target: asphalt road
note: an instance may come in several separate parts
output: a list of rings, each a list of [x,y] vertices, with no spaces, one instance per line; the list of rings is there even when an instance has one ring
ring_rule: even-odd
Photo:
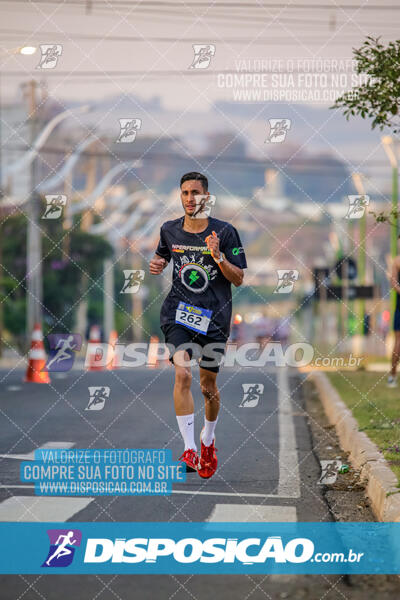
[[[21,459],[36,449],[56,442],[66,447],[85,448],[171,448],[176,460],[183,450],[172,406],[173,367],[165,366],[157,369],[141,369],[98,372],[72,371],[64,375],[53,374],[50,385],[22,384],[23,371],[0,370],[0,520],[49,521],[230,521],[330,521],[332,517],[319,485],[320,467],[314,454],[303,390],[303,376],[296,371],[256,369],[224,369],[219,376],[222,405],[216,433],[219,464],[218,471],[211,480],[203,480],[195,473],[188,474],[186,483],[174,485],[174,493],[170,496],[71,498],[44,499],[34,495],[32,488],[20,485],[19,466]],[[335,585],[341,578],[280,576],[72,576],[10,576],[0,577],[1,599],[39,598],[48,600],[81,599],[127,599],[240,598],[321,598],[344,598]],[[109,386],[110,394],[102,410],[87,410],[90,386]],[[256,407],[240,407],[244,394],[243,383],[264,385]],[[194,370],[193,388],[196,410],[196,435],[200,434],[203,418],[203,403],[198,382],[198,371]]]

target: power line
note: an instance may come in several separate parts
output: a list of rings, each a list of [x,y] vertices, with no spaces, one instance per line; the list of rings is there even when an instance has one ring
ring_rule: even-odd
[[[163,1],[157,0],[146,0],[146,6],[158,8],[159,7],[175,7],[180,9],[199,8],[209,9],[216,8],[235,8],[246,11],[251,8],[260,9],[282,9],[282,3],[261,4],[258,2],[250,2],[240,3],[227,1],[207,2],[192,2],[186,5],[180,1],[168,0]],[[400,5],[367,4],[360,6],[360,4],[327,4],[302,3],[300,4],[292,4],[287,8],[302,10],[334,10],[338,9],[343,10],[400,10]],[[92,8],[105,8],[111,10],[119,6],[132,8],[132,0],[113,0],[112,4],[107,0],[103,2],[96,0],[91,2]],[[86,0],[66,0],[63,4],[67,6],[70,5],[80,6],[85,9],[86,4]],[[18,3],[31,4],[26,0],[0,0],[0,3],[4,4],[9,3],[14,4]],[[58,0],[35,0],[35,4],[60,4]],[[139,5],[133,7],[135,11],[143,7]]]
[[[52,36],[53,39],[67,38],[67,41],[76,39],[83,40],[101,40],[105,42],[118,42],[141,43],[151,42],[162,43],[169,43],[173,41],[178,44],[206,43],[210,43],[210,37],[182,38],[177,40],[175,35],[170,37],[164,36],[156,36],[158,37],[147,36],[139,37],[131,35],[121,36],[97,35],[74,33],[69,33],[64,32],[40,32],[40,38],[43,42],[44,36]],[[217,43],[226,42],[232,44],[250,43],[253,45],[265,45],[271,42],[276,42],[283,43],[281,38],[273,38],[269,36],[267,42],[263,39],[228,37],[218,37]],[[0,30],[2,36],[9,35],[18,39],[22,35],[29,35],[29,30],[21,31]],[[345,40],[354,41],[354,33],[347,38],[341,37],[340,42]],[[298,37],[302,37],[303,32],[297,32]],[[320,42],[326,41],[326,37],[322,37]],[[317,38],[309,38],[313,41],[317,41]],[[308,36],[311,32],[304,32]],[[35,38],[39,38],[39,34],[36,34]],[[316,32],[317,36],[321,32]]]
[[[214,154],[195,155],[196,160],[221,164],[239,164],[245,167],[264,167],[272,162],[280,166],[284,165],[286,169],[297,168],[309,168],[308,173],[316,172],[320,169],[337,169],[338,173],[342,174],[344,170],[349,169],[348,163],[355,164],[359,163],[359,157],[355,159],[347,158],[347,163],[342,163],[334,158],[324,157],[321,159],[314,156],[307,158],[295,157],[288,162],[287,158],[279,159],[275,157],[270,158],[266,157],[259,159],[243,156],[229,156],[216,158]],[[144,156],[142,150],[135,154],[131,154],[119,153],[118,156],[125,161],[134,161],[141,159],[144,161],[158,159],[167,159],[188,160],[186,155],[176,153],[154,152],[149,153],[148,157]],[[115,158],[116,151],[109,152],[84,150],[80,153],[80,157],[111,158]],[[41,149],[40,154],[49,154],[67,155],[73,153],[75,147],[64,149],[57,147],[47,147],[45,146]],[[369,160],[363,161],[363,165],[370,167],[381,167],[388,168],[388,160]],[[5,144],[1,147],[10,151],[19,151],[24,152],[29,149],[29,146],[16,146]],[[99,139],[105,140],[100,134]],[[163,142],[163,138],[159,141]]]

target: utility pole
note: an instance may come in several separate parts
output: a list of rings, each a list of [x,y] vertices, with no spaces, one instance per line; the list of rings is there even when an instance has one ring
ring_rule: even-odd
[[[114,304],[114,264],[112,259],[105,259],[104,262],[104,338],[107,343],[110,338],[111,331],[115,329]]]
[[[104,310],[103,317],[104,337],[104,341],[109,342],[111,331],[115,330],[115,323],[114,276],[114,266],[115,254],[110,259],[105,259],[103,264],[104,282],[104,300],[103,304]],[[101,161],[102,176],[104,177],[111,169],[111,161],[109,156],[105,156]],[[103,202],[99,207],[102,213],[105,209],[106,203],[103,195]],[[114,252],[115,253],[115,246],[113,244]]]
[[[89,286],[89,275],[85,272],[83,272],[81,278],[81,293],[82,295],[78,307],[76,317],[76,331],[85,339],[87,327],[88,297],[87,291]],[[93,155],[88,157],[87,170],[86,186],[84,194],[89,195],[93,190],[96,183],[97,161],[96,156]],[[87,209],[83,214],[81,220],[81,231],[88,231],[93,222],[93,213],[91,209]],[[94,152],[96,149],[94,146]]]
[[[39,220],[40,196],[35,192],[36,178],[36,157],[31,162],[30,169],[30,195],[27,207],[27,215],[28,219],[27,228],[27,293],[26,297],[27,313],[27,340],[29,340],[31,334],[35,323],[42,323],[42,301],[43,297],[42,286],[42,261],[41,232],[38,224]],[[38,129],[37,102],[36,103],[37,82],[33,80],[26,84],[27,92],[29,116],[29,146],[33,146]]]
[[[143,309],[143,296],[142,291],[140,288],[136,293],[132,294],[132,327],[133,341],[136,342],[142,341],[143,337],[142,319]],[[131,246],[132,264],[132,269],[137,270],[141,268],[141,261],[137,251],[136,247],[133,243]]]
[[[398,167],[398,148],[395,140],[390,136],[383,136],[381,140],[385,151],[389,159],[392,169],[392,196],[391,203],[393,224],[391,225],[390,244],[390,252],[392,260],[396,257],[397,253],[398,223],[398,178],[399,174]],[[390,292],[391,296],[391,314],[393,318],[396,306],[396,292],[393,287]]]
[[[71,217],[71,213],[72,191],[73,190],[72,183],[73,174],[69,172],[65,179],[64,184],[64,194],[66,197],[66,206],[64,207],[63,230],[63,238],[62,247],[63,253],[62,260],[65,260],[69,254],[70,248],[70,230],[73,225],[73,221]]]

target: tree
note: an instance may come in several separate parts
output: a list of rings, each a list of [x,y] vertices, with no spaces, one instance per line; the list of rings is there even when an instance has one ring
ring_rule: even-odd
[[[369,35],[359,50],[354,50],[354,55],[356,62],[356,73],[366,75],[366,81],[357,86],[337,99],[332,108],[343,108],[347,120],[352,116],[358,115],[364,118],[372,119],[372,129],[377,127],[381,130],[389,127],[394,135],[400,132],[399,106],[400,96],[400,39],[390,43],[386,47],[380,42],[380,38],[374,38]],[[374,214],[377,223],[387,222],[391,225],[390,234],[390,251],[393,258],[397,253],[397,242],[399,217],[398,200],[398,169],[397,164],[392,164],[392,207],[388,216],[383,211],[379,215]],[[391,289],[391,307],[393,313],[396,305],[396,291]]]
[[[103,260],[113,255],[113,249],[106,239],[80,230],[76,223],[69,233],[70,244],[68,255],[62,251],[64,232],[61,219],[57,220],[41,220],[43,257],[43,325],[45,334],[48,330],[63,331],[72,331],[76,309],[82,293],[82,280],[85,273],[89,279],[89,297],[90,301],[102,287]],[[0,280],[1,295],[4,305],[4,322],[7,335],[20,349],[24,348],[25,339],[26,293],[26,216],[22,214],[8,216],[3,225],[3,274]]]
[[[389,43],[387,47],[382,44],[379,37],[375,38],[368,36],[361,48],[353,50],[356,63],[356,71],[359,75],[363,74],[367,76],[366,81],[339,97],[331,108],[344,108],[343,113],[348,120],[352,116],[358,115],[364,118],[372,118],[372,129],[377,127],[382,130],[386,127],[391,128],[393,133],[400,133],[399,105],[400,99],[400,39]]]

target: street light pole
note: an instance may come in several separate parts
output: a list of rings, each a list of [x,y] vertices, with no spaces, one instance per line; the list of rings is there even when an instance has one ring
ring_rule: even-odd
[[[43,293],[42,290],[42,256],[41,239],[39,223],[40,195],[35,191],[36,179],[36,158],[34,158],[30,165],[30,195],[27,210],[28,221],[27,226],[27,340],[33,330],[35,323],[41,323],[42,319]],[[37,82],[33,80],[28,83],[29,117],[29,146],[33,146],[38,128],[36,94]]]
[[[382,139],[382,143],[389,160],[392,167],[392,214],[394,223],[391,228],[390,245],[390,253],[392,261],[397,254],[398,224],[398,161],[394,145],[394,139],[390,136],[384,136]],[[394,315],[396,304],[396,292],[392,287],[390,294],[391,314]]]
[[[364,285],[366,276],[366,225],[367,211],[365,209],[359,223],[359,241],[358,264],[358,279],[360,285]],[[365,305],[365,299],[358,299],[358,326],[357,328],[359,335],[364,336]],[[361,173],[353,173],[352,178],[358,194],[361,196],[365,196],[365,190]]]
[[[3,269],[2,265],[3,261],[3,230],[2,232],[3,224],[2,218],[3,216],[0,210],[0,357],[2,356],[3,338],[4,314],[3,296],[2,283]],[[3,156],[2,149],[2,87],[1,70],[0,73],[0,201],[5,197],[2,179],[3,178],[2,161]],[[11,49],[7,52],[13,54],[32,55],[38,50],[33,46],[24,46]]]

